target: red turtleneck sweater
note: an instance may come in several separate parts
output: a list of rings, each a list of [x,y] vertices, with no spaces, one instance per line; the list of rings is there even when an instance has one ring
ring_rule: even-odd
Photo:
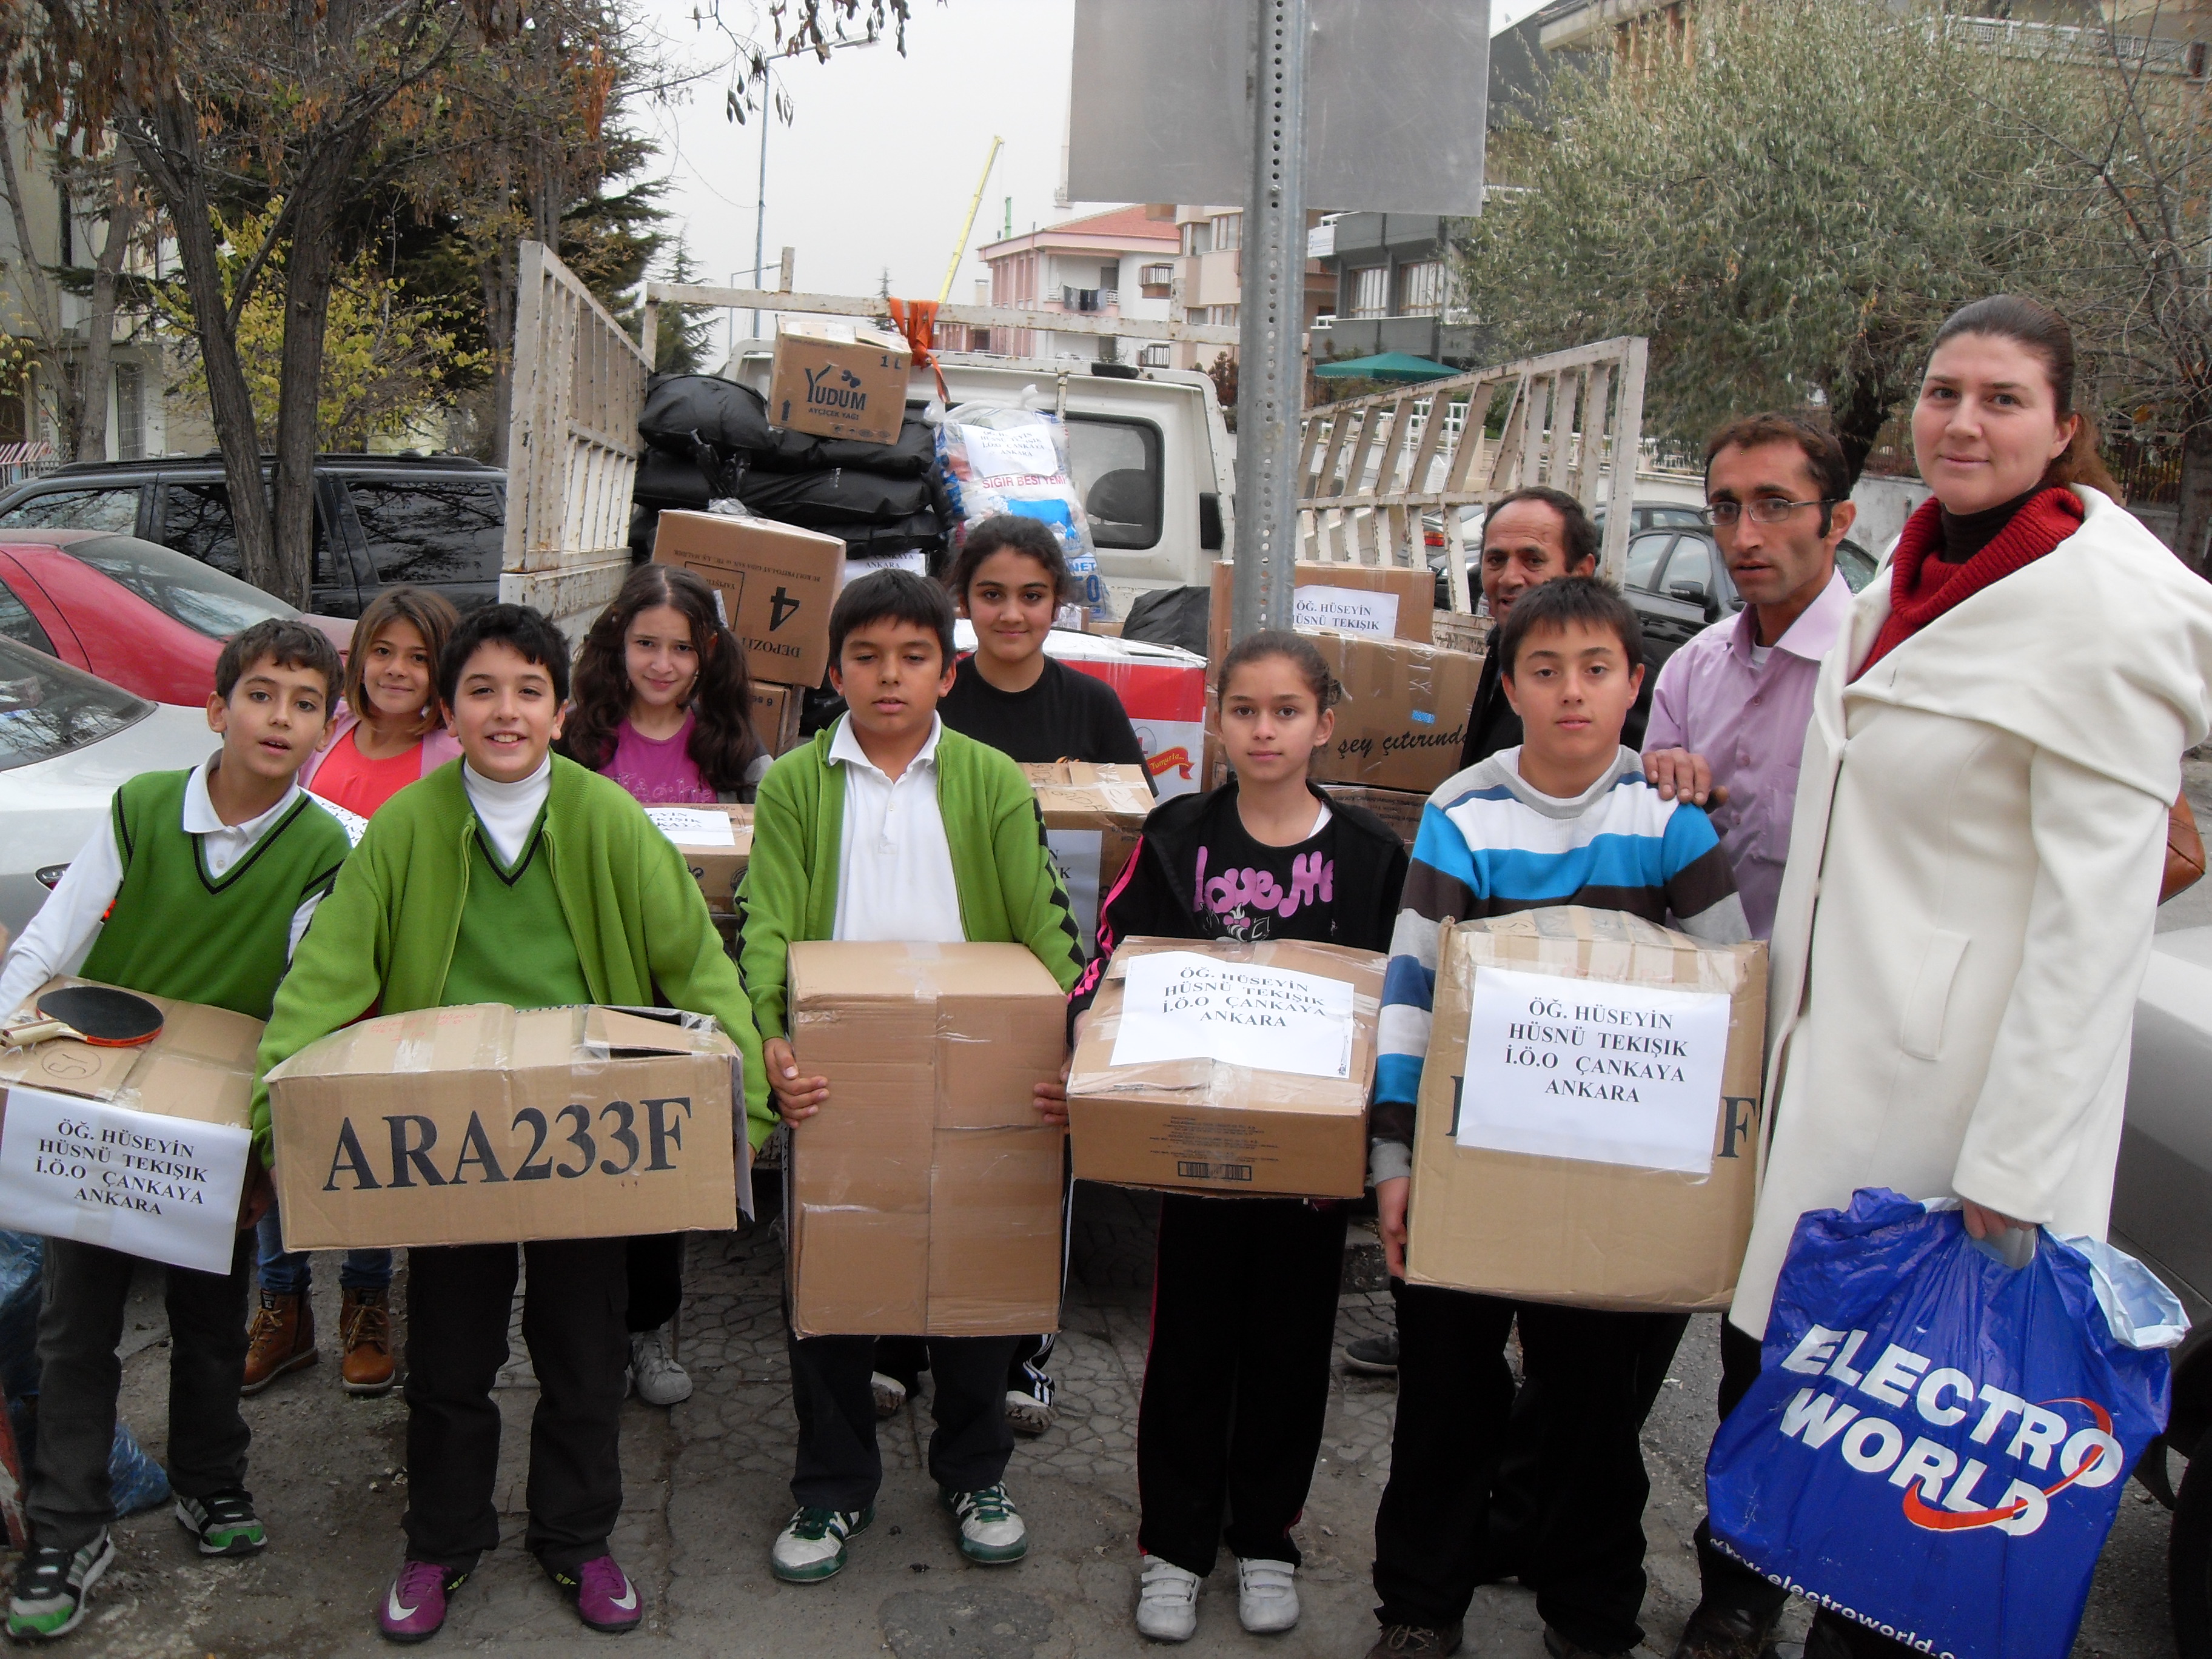
[[[1975,593],[2047,554],[2079,528],[2086,516],[2080,500],[2067,488],[2054,486],[2033,495],[1994,538],[1962,563],[1950,563],[1938,556],[1944,544],[1941,504],[1931,496],[1908,520],[1893,559],[1891,610],[1856,678],[1932,621]]]

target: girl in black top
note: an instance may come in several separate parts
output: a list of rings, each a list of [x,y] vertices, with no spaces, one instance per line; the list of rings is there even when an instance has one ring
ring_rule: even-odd
[[[1289,1531],[1304,1504],[1323,1429],[1347,1215],[1340,1202],[1167,1194],[1161,1202],[1151,1342],[1140,1405],[1139,1451],[1143,1570],[1137,1626],[1154,1639],[1184,1640],[1195,1630],[1195,1597],[1224,1538],[1239,1562],[1240,1619],[1254,1632],[1289,1629],[1299,1614],[1293,1576],[1300,1555]],[[1269,631],[1248,638],[1228,654],[1220,675],[1219,728],[1237,781],[1207,793],[1174,798],[1153,810],[1125,873],[1102,905],[1097,954],[1070,1000],[1079,1018],[1088,1009],[1116,941],[1133,935],[1307,940],[1387,951],[1408,861],[1399,836],[1372,814],[1324,796],[1306,776],[1310,757],[1332,739],[1335,687],[1315,646],[1295,634]]]

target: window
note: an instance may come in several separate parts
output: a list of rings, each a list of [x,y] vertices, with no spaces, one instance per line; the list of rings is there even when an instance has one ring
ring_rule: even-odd
[[[1663,555],[1674,539],[1673,532],[1640,536],[1632,540],[1626,551],[1623,586],[1649,592]]]
[[[1443,264],[1439,259],[1409,263],[1399,270],[1397,315],[1434,315],[1443,309],[1445,286]]]
[[[1139,352],[1139,366],[1145,368],[1164,368],[1170,366],[1171,349],[1166,343],[1145,345]]]
[[[1148,297],[1165,297],[1164,293],[1154,294],[1151,291],[1155,289],[1164,290],[1171,285],[1174,278],[1174,267],[1171,263],[1162,262],[1145,264],[1139,270],[1139,283]]]
[[[36,617],[16,594],[4,585],[0,585],[0,638],[6,638],[51,655],[54,653],[51,640]]]
[[[1184,223],[1182,227],[1182,252],[1187,257],[1202,255],[1212,251],[1213,227],[1212,222],[1200,221]]]
[[[1227,251],[1238,249],[1241,246],[1241,213],[1218,216],[1212,222],[1213,251]]]
[[[1647,528],[1678,528],[1698,532],[1705,528],[1705,521],[1699,509],[1686,507],[1658,507],[1648,509],[1637,509],[1636,518],[1644,521]]]
[[[1711,544],[1702,537],[1685,535],[1680,538],[1662,577],[1664,590],[1669,596],[1682,599],[1690,603],[1710,605],[1712,597],[1713,571]],[[1677,592],[1687,588],[1694,588],[1694,592]]]
[[[1160,542],[1163,495],[1163,441],[1158,427],[1147,421],[1069,413],[1066,425],[1071,473],[1084,503],[1096,544],[1102,549],[1147,549]]]
[[[1388,303],[1389,270],[1386,266],[1360,268],[1352,273],[1352,299],[1348,314],[1356,319],[1380,318],[1385,315]]]
[[[159,539],[164,545],[234,579],[243,579],[242,562],[228,502],[228,486],[222,482],[184,483],[172,481],[163,485]],[[333,579],[326,521],[319,499],[316,505],[312,582],[327,586]]]
[[[185,625],[211,638],[224,639],[260,621],[299,615],[292,607],[257,588],[173,550],[132,538],[112,537],[70,543],[61,550],[128,589]]]
[[[346,484],[380,584],[495,583],[504,545],[504,507],[500,488],[491,482],[373,480],[356,477]]]
[[[1836,554],[1836,567],[1844,576],[1848,587],[1854,593],[1863,591],[1877,570],[1876,562],[1867,551],[1851,541],[1839,543]]]
[[[8,637],[0,637],[0,771],[51,759],[109,737],[151,714],[154,705]]]
[[[135,363],[117,364],[114,374],[118,459],[134,460],[142,459],[145,452],[142,368]]]
[[[137,532],[140,489],[134,485],[124,489],[54,490],[32,496],[0,515],[0,526],[30,529],[79,528],[129,534]]]

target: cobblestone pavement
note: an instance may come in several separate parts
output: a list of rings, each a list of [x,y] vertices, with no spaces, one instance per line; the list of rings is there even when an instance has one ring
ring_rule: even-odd
[[[1007,1481],[1032,1528],[1031,1556],[1017,1568],[976,1569],[960,1559],[923,1468],[927,1402],[883,1427],[886,1479],[875,1528],[854,1542],[852,1564],[836,1581],[802,1589],[775,1584],[765,1568],[769,1540],[787,1515],[791,1423],[779,1297],[781,1257],[772,1224],[745,1236],[694,1236],[679,1350],[696,1384],[692,1399],[665,1413],[632,1401],[623,1425],[627,1504],[614,1548],[646,1593],[651,1618],[617,1650],[580,1627],[520,1549],[527,1422],[536,1393],[518,1334],[502,1385],[501,1545],[455,1598],[453,1618],[428,1651],[690,1656],[892,1654],[895,1659],[1044,1659],[1157,1651],[1133,1633],[1134,1420],[1145,1350],[1153,1204],[1142,1194],[1079,1187],[1072,1286],[1054,1369],[1062,1389],[1060,1424],[1018,1449]],[[335,1367],[336,1259],[325,1257],[316,1291],[325,1360],[246,1403],[256,1436],[252,1482],[275,1541],[265,1555],[243,1563],[202,1563],[164,1509],[123,1522],[118,1562],[95,1596],[94,1616],[63,1650],[88,1656],[386,1654],[373,1613],[398,1555],[404,1492],[403,1405],[343,1396]],[[1252,1638],[1237,1626],[1233,1564],[1207,1582],[1191,1656],[1360,1656],[1375,1637],[1368,1578],[1374,1509],[1388,1472],[1394,1384],[1339,1371],[1311,1498],[1299,1531],[1303,1623],[1285,1637]],[[1667,1655],[1696,1596],[1689,1534],[1703,1508],[1699,1480],[1717,1366],[1715,1321],[1695,1322],[1646,1433],[1652,1480],[1647,1651]],[[2076,1656],[2171,1656],[2163,1606],[2164,1514],[2130,1487]],[[166,1352],[155,1286],[143,1283],[134,1301],[124,1412],[157,1454],[163,1440]],[[1483,1659],[1537,1659],[1543,1650],[1531,1595],[1516,1587],[1480,1591],[1465,1650]],[[1371,1232],[1355,1228],[1338,1329],[1342,1340],[1387,1329],[1390,1316]]]

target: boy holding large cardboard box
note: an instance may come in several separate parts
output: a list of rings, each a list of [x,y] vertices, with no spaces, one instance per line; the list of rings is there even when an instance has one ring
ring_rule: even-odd
[[[219,655],[208,724],[222,737],[220,753],[189,772],[142,773],[116,791],[110,824],[95,833],[0,967],[0,1018],[12,1012],[50,979],[80,963],[87,977],[153,994],[210,1004],[264,1020],[289,957],[349,855],[346,831],[298,788],[296,774],[323,744],[342,675],[337,652],[319,632],[294,619],[270,619],[234,635]],[[114,1516],[107,1466],[121,1376],[118,1346],[137,1257],[100,1245],[58,1237],[47,1240],[39,1348],[42,1370],[40,1429],[27,1492],[32,1535],[9,1607],[7,1633],[18,1641],[54,1639],[82,1621],[88,1592],[114,1558],[107,1528]],[[251,1164],[228,1274],[167,1267],[166,1300],[171,1338],[168,1478],[178,1496],[176,1514],[206,1555],[238,1555],[264,1548],[267,1536],[244,1484],[250,1433],[238,1407],[246,1352],[246,1312],[256,1221],[267,1203],[267,1180]]]
[[[622,786],[550,752],[568,691],[569,647],[544,616],[521,605],[491,605],[470,614],[457,629],[440,664],[439,690],[465,757],[389,801],[372,822],[281,990],[259,1053],[263,1073],[361,1015],[490,1002],[527,1010],[580,1004],[667,1005],[714,1016],[742,1053],[752,1141],[763,1139],[772,1122],[751,1011],[683,857]],[[442,1625],[449,1597],[500,1538],[495,1498],[501,1416],[490,1394],[503,1363],[518,1265],[510,1243],[415,1247],[410,1259],[406,1554],[379,1614],[382,1634],[399,1643],[426,1640]],[[642,1598],[607,1549],[623,1498],[617,1430],[629,1352],[624,1241],[620,1237],[530,1242],[523,1328],[541,1392],[532,1436],[527,1547],[592,1629],[619,1633],[642,1621]],[[256,1142],[268,1156],[271,1125],[265,1081],[255,1091]]]
[[[1391,1273],[1403,1276],[1413,1117],[1429,1038],[1442,922],[1571,903],[1628,912],[1723,945],[1749,936],[1728,865],[1709,821],[1684,802],[1662,800],[1620,737],[1643,679],[1641,629],[1626,601],[1592,576],[1547,581],[1518,599],[1495,640],[1504,684],[1523,726],[1523,741],[1454,776],[1431,795],[1419,830],[1394,939],[1381,1020],[1370,1167]],[[1545,1535],[1528,1565],[1553,1659],[1626,1653],[1643,1639],[1637,1619],[1644,1589],[1641,1513],[1649,1492],[1638,1437],[1643,1411],[1638,1376],[1670,1322],[1678,1341],[1682,1316],[1597,1311],[1409,1285],[1399,1292],[1400,1390],[1390,1480],[1377,1513],[1375,1577],[1384,1632],[1374,1655],[1456,1652],[1476,1579],[1495,1468],[1515,1391],[1503,1347],[1517,1316],[1528,1382],[1544,1388],[1549,1416],[1568,1429],[1546,1449],[1546,1477],[1579,1494],[1573,1537]]]
[[[1034,796],[1019,767],[1001,752],[945,729],[936,709],[954,680],[953,608],[943,588],[908,572],[872,574],[845,589],[830,614],[832,675],[848,709],[834,727],[776,762],[757,796],[753,854],[739,897],[745,919],[743,963],[780,1112],[804,1144],[804,1121],[834,1104],[825,1079],[805,1074],[788,1040],[789,946],[797,941],[992,942],[1026,945],[1065,990],[1082,966],[1077,931],[1047,849]],[[842,1568],[848,1538],[869,1526],[881,1475],[872,1386],[872,1335],[791,1335],[790,1351],[799,1430],[793,1493],[799,1507],[772,1547],[771,1571],[787,1583],[819,1582]],[[1026,1528],[1001,1483],[1014,1440],[1004,1411],[1006,1372],[1019,1338],[929,1338],[934,1423],[929,1462],[968,1559],[988,1565],[1019,1559],[1027,1548]],[[1058,1078],[1039,1081],[1041,1100],[1061,1092]]]

